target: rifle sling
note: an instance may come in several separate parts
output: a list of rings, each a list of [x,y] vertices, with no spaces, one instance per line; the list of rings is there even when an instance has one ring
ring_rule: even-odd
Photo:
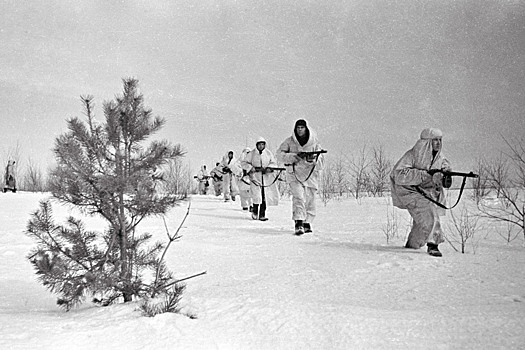
[[[280,169],[278,174],[276,175],[274,179],[270,185],[264,185],[264,183],[261,183],[261,185],[257,185],[256,183],[256,185],[262,188],[269,187],[273,185],[278,179],[279,178],[281,173],[282,173],[283,169]],[[264,175],[265,174],[262,174],[262,179]]]
[[[311,176],[312,175],[317,163],[320,154],[316,154],[315,164],[313,166],[308,175],[306,179],[301,181],[297,176],[295,170],[295,163],[292,164],[293,173],[296,180],[303,185],[304,185],[304,182],[308,181]]]
[[[465,186],[467,177],[463,175],[463,179],[459,195],[456,202],[453,206],[449,208],[437,201],[432,198],[426,193],[418,186],[413,186],[417,191],[419,193],[425,198],[440,207],[447,210],[454,209],[452,208],[456,207],[460,200]]]

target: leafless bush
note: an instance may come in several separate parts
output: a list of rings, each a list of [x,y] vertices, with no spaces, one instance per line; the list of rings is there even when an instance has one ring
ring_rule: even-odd
[[[336,192],[335,182],[334,175],[331,163],[327,162],[321,174],[321,185],[318,192],[320,198],[325,206],[333,197]]]
[[[348,168],[347,159],[341,153],[336,159],[332,161],[331,168],[332,177],[333,181],[333,187],[334,193],[336,193],[341,197],[348,192],[349,184]]]
[[[367,172],[370,165],[372,161],[371,161],[367,147],[366,143],[359,151],[359,152],[350,159],[349,164],[350,173],[352,178],[351,187],[352,185],[352,190],[356,199],[359,199],[366,190],[367,184],[368,173]]]
[[[168,192],[172,193],[176,193],[185,197],[192,192],[194,186],[193,175],[192,175],[188,165],[184,163],[180,158],[175,160],[171,161],[164,166],[164,169],[160,170],[158,175],[162,181],[161,187],[164,187]]]
[[[501,237],[505,239],[507,243],[509,243],[516,239],[520,234],[520,232],[515,232],[515,225],[510,222],[506,221],[505,229],[502,233],[500,230],[496,230],[496,231]]]
[[[382,229],[383,232],[386,237],[387,245],[391,239],[399,237],[399,220],[395,208],[391,205],[387,205],[386,219],[386,223],[384,225]]]
[[[446,240],[453,248],[455,250],[464,254],[467,243],[469,241],[475,254],[478,243],[475,239],[475,236],[479,227],[479,215],[472,215],[464,206],[460,209],[451,210],[450,215],[452,219],[452,225],[449,225],[449,234],[445,235]],[[459,215],[454,213],[459,210]]]
[[[482,200],[477,204],[483,216],[500,221],[507,222],[520,228],[525,239],[525,142],[522,140],[511,143],[504,139],[508,149],[508,153],[503,153],[501,157],[488,163],[486,174],[491,187],[494,188],[497,196],[494,200]]]
[[[374,196],[383,196],[385,191],[389,188],[390,181],[389,177],[392,167],[392,162],[387,157],[383,145],[378,145],[373,148],[373,156],[370,167],[370,176],[371,194]]]
[[[475,173],[476,173],[480,176],[472,179],[472,184],[474,200],[479,203],[481,199],[487,196],[490,192],[491,188],[489,178],[487,174],[488,163],[486,159],[480,158],[477,161]]]
[[[23,175],[20,188],[25,191],[34,192],[41,192],[46,191],[46,183],[44,175],[41,169],[33,162],[31,158],[30,158],[27,165],[25,169],[24,175]]]

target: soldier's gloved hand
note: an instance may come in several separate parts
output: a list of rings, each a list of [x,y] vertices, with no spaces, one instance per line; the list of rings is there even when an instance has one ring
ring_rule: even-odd
[[[317,155],[315,154],[307,154],[306,157],[305,156],[307,162],[311,163],[317,160]]]
[[[432,176],[432,181],[436,186],[437,187],[441,187],[443,182],[443,173],[441,172],[435,172]]]

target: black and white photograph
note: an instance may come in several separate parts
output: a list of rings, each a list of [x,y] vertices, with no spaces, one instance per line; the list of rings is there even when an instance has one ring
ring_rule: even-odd
[[[0,205],[0,349],[12,350],[277,349],[521,349],[525,348],[525,0],[74,0],[22,1],[0,0],[0,168],[3,172]]]

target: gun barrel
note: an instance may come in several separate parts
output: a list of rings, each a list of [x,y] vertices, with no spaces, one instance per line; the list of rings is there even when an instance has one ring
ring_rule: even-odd
[[[266,169],[267,170],[282,171],[286,170],[285,168],[281,167],[265,167],[267,168],[259,167],[254,167],[256,172],[257,170],[258,172],[262,171]]]
[[[479,176],[479,175],[472,172],[466,173],[461,172],[446,171],[442,173],[444,174],[442,175],[449,176],[459,176],[473,178],[478,178]]]

